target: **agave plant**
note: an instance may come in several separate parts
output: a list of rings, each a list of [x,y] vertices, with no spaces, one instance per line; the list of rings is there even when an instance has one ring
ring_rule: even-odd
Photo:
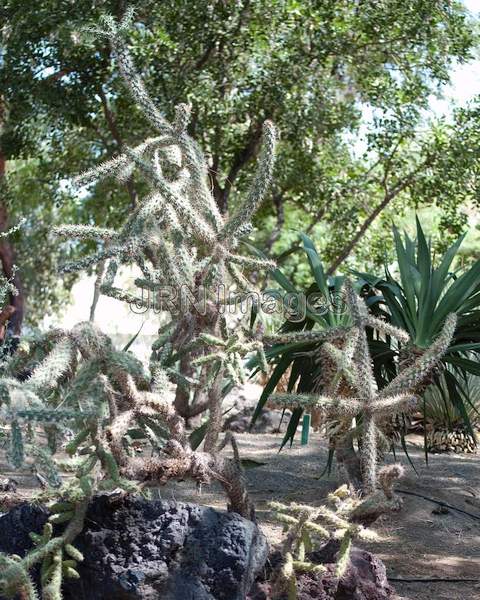
[[[469,268],[454,270],[456,258],[464,236],[460,237],[442,256],[434,260],[430,241],[426,237],[418,218],[416,224],[416,239],[411,239],[406,233],[403,237],[397,229],[393,230],[398,270],[395,274],[386,266],[384,278],[370,274],[356,272],[364,289],[369,296],[372,310],[385,312],[392,324],[406,330],[410,335],[411,343],[399,351],[399,363],[423,352],[439,334],[449,313],[456,313],[458,322],[451,344],[439,363],[436,373],[422,382],[417,392],[420,396],[431,385],[439,386],[439,376],[442,372],[448,400],[462,417],[470,435],[475,437],[467,408],[469,404],[468,399],[462,392],[462,379],[467,373],[480,376],[480,259]],[[447,366],[454,367],[447,370]]]

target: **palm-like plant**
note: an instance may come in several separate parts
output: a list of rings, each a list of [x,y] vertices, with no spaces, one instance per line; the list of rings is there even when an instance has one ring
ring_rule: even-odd
[[[417,236],[412,240],[406,233],[403,237],[395,227],[394,234],[398,273],[394,274],[387,266],[383,278],[365,273],[356,273],[370,298],[372,310],[385,312],[392,324],[409,332],[411,343],[399,351],[400,365],[410,357],[423,353],[441,331],[447,315],[453,312],[457,315],[457,326],[449,347],[439,362],[437,372],[420,383],[417,393],[421,396],[429,385],[439,385],[439,376],[442,372],[449,400],[461,415],[473,438],[474,435],[467,408],[468,401],[462,391],[462,378],[466,372],[480,376],[480,365],[478,361],[480,354],[480,259],[467,269],[451,271],[464,236],[460,237],[438,260],[434,260],[430,243],[426,238],[418,218],[416,222]],[[445,369],[449,365],[454,368]]]

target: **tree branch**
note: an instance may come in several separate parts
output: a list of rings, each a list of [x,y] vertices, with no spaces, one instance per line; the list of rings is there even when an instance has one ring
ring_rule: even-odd
[[[219,186],[215,190],[215,178],[216,174],[211,178],[214,183],[214,192],[216,201],[222,213],[226,213],[228,209],[228,198],[234,183],[241,170],[256,154],[261,137],[262,126],[259,122],[257,125],[249,129],[247,141],[243,148],[239,149],[235,155],[230,169],[225,181],[223,189]]]
[[[119,149],[120,150],[124,144],[122,137],[118,129],[114,115],[102,86],[100,86],[99,93],[105,118],[107,123],[108,128]],[[138,195],[134,183],[133,175],[131,175],[126,182],[126,186],[130,199],[132,207],[136,206],[138,199]]]
[[[389,191],[387,191],[382,201],[368,216],[364,221],[359,229],[352,239],[347,243],[337,257],[331,264],[327,272],[328,275],[333,274],[336,270],[352,252],[355,247],[363,237],[370,226],[379,215],[390,203],[394,198],[408,186],[419,172],[429,164],[431,158],[428,157]]]

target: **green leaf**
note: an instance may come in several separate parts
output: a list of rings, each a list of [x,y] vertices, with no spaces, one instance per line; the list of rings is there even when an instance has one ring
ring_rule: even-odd
[[[331,475],[333,463],[335,456],[335,449],[333,448],[329,448],[328,452],[327,461],[324,468],[318,477],[318,479],[319,479],[323,478],[326,473],[329,477]]]
[[[444,376],[450,398],[461,417],[471,437],[475,442],[476,436],[470,419],[462,398],[458,390],[460,386],[454,375],[449,371],[445,369]]]
[[[442,298],[433,316],[432,323],[432,327],[435,331],[440,329],[448,314],[453,313],[461,313],[464,309],[463,305],[472,294],[477,292],[480,286],[480,259],[471,268],[452,283]]]
[[[250,429],[253,426],[267,401],[269,396],[272,394],[281,378],[288,368],[293,358],[291,352],[287,351],[281,358],[276,366],[263,390],[252,417],[250,425]]]
[[[303,242],[304,248],[319,290],[323,293],[327,301],[329,297],[329,288],[326,276],[324,271],[323,266],[313,242],[307,235],[301,233],[300,236]]]
[[[290,442],[290,446],[292,446],[297,428],[303,413],[303,409],[297,408],[293,410],[291,418],[288,425],[287,430],[282,441],[279,453],[287,443]]]
[[[209,420],[206,420],[204,423],[194,430],[192,432],[189,437],[190,447],[195,451],[201,444],[205,437],[208,428]]]
[[[245,469],[250,469],[260,467],[268,464],[268,463],[248,458],[242,458],[240,462],[241,462],[242,467]]]
[[[418,472],[412,460],[411,459],[407,449],[405,436],[403,432],[400,432],[400,437],[402,448],[409,463],[418,477]]]
[[[444,359],[446,363],[447,362],[453,365],[460,367],[464,370],[475,375],[480,376],[480,363],[472,360],[460,357],[447,355]]]
[[[398,265],[400,271],[402,286],[406,302],[406,306],[408,309],[408,317],[413,320],[416,313],[416,305],[415,294],[411,278],[411,270],[410,268],[413,261],[409,260],[406,249],[403,244],[399,233],[396,227],[393,228],[395,246]]]
[[[141,325],[137,332],[135,334],[128,342],[123,349],[123,352],[127,352],[134,342],[135,342],[139,335],[144,325],[145,321],[141,323]]]

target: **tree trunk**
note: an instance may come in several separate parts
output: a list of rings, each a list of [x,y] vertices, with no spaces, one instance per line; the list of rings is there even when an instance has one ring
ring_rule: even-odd
[[[24,293],[22,284],[19,276],[14,267],[14,252],[11,244],[7,237],[0,238],[0,259],[3,272],[6,278],[14,285],[19,294],[9,294],[9,304],[13,309],[8,309],[11,314],[9,323],[9,327],[14,336],[20,336],[24,314]],[[5,198],[0,196],[0,232],[5,232],[8,228],[8,212]],[[5,182],[6,160],[1,148],[0,149],[0,191],[5,189]]]

